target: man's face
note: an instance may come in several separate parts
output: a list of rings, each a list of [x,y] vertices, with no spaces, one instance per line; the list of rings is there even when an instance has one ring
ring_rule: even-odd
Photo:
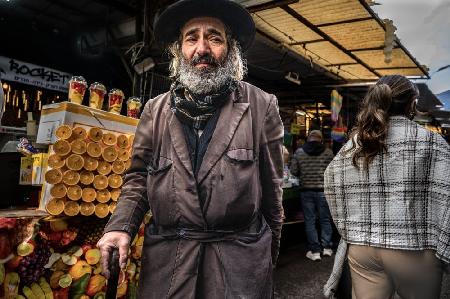
[[[184,59],[197,69],[213,69],[223,62],[227,54],[228,50],[225,28],[224,24],[219,19],[208,17],[198,17],[187,22],[181,31],[182,39],[182,44],[181,48]]]

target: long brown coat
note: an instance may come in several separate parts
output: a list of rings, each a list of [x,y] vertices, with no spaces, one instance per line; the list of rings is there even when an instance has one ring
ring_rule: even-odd
[[[283,126],[279,116],[276,98],[247,83],[240,82],[237,89],[222,109],[218,122],[199,171],[197,181],[194,176],[182,126],[170,109],[170,96],[168,92],[146,103],[135,137],[131,169],[125,177],[125,182],[116,210],[104,231],[124,230],[134,237],[146,211],[150,208],[154,217],[153,224],[146,227],[139,287],[139,298],[272,298],[272,264],[277,259],[283,212],[281,203],[282,195],[281,183],[283,174],[282,149]],[[204,202],[202,209],[199,198]]]

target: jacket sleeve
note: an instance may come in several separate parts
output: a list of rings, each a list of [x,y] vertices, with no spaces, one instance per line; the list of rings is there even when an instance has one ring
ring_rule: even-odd
[[[283,151],[282,146],[284,130],[283,125],[278,110],[276,97],[272,97],[264,121],[260,145],[259,159],[262,194],[262,213],[271,229],[272,233],[272,262],[275,266],[278,256],[282,226],[283,220],[282,193],[283,163]]]
[[[151,160],[153,155],[153,148],[152,144],[153,128],[151,108],[151,99],[145,106],[140,119],[135,135],[131,166],[124,177],[124,182],[119,200],[115,211],[105,228],[104,233],[112,231],[125,231],[133,238],[137,232],[149,207],[147,196],[147,166]]]
[[[450,172],[450,146],[441,136],[435,133],[433,143],[434,147],[434,152],[432,157],[433,165],[431,166],[432,172],[432,178],[428,180],[430,181],[430,188],[434,204],[428,209],[435,211],[434,213],[435,217],[439,217],[438,228],[439,233],[437,242],[436,255],[438,258],[446,263],[447,269],[450,268],[450,183],[448,179],[448,175]],[[439,208],[435,206],[440,206]]]

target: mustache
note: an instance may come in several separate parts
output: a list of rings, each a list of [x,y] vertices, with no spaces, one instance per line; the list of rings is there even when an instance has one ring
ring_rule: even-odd
[[[198,64],[205,63],[215,67],[220,66],[220,62],[211,55],[210,54],[207,54],[203,55],[195,55],[191,60],[191,65],[195,66]]]

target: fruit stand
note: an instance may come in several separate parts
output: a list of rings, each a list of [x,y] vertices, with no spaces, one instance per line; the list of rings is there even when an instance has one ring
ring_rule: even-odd
[[[99,250],[94,246],[101,236],[107,218],[99,219],[95,217],[61,217],[47,216],[45,217],[1,218],[0,225],[0,298],[104,298],[106,287],[106,279],[102,274],[102,269]],[[147,216],[131,246],[127,268],[120,274],[117,293],[117,298],[135,298],[140,269],[140,260],[143,243],[143,235],[144,223],[150,221],[151,217]]]
[[[43,106],[37,136],[37,144],[48,146],[48,150],[39,154],[39,167],[27,167],[27,173],[20,178],[33,178],[33,185],[39,188],[40,197],[38,207],[15,210],[0,210],[0,298],[105,298],[106,279],[102,274],[101,255],[96,246],[110,215],[114,210],[121,191],[123,173],[130,167],[131,149],[141,104],[137,98],[130,99],[127,103],[127,117],[119,114],[124,96],[120,90],[113,89],[109,95],[109,112],[101,110],[105,91],[104,86],[98,83],[92,84],[89,107],[81,105],[86,85],[81,77],[71,81],[69,92],[69,101]],[[151,215],[147,215],[138,233],[131,243],[128,263],[126,269],[120,273],[116,298],[135,298],[140,269],[140,259],[142,250],[144,225],[151,220]],[[31,154],[22,160],[33,159]]]

